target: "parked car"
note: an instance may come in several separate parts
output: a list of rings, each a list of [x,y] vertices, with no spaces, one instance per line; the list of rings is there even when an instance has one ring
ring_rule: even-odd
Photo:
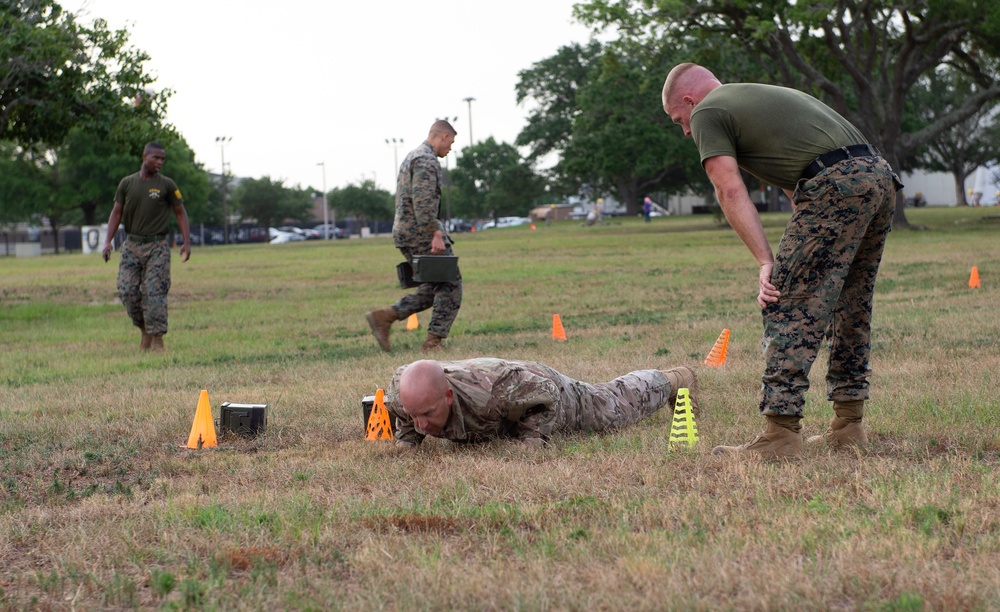
[[[469,232],[473,231],[473,224],[465,221],[462,219],[452,219],[449,223],[449,232],[454,233]]]
[[[344,230],[329,223],[329,235],[330,239],[339,239],[348,238],[348,233]],[[317,232],[318,238],[323,239],[327,234],[324,232],[325,224],[319,224],[312,229]]]
[[[272,227],[268,230],[270,239],[269,244],[279,244],[300,241],[305,241],[304,237],[293,232],[287,232],[278,230],[277,228]]]
[[[277,228],[280,231],[294,233],[301,236],[306,240],[318,239],[322,237],[319,233],[312,229],[305,229],[293,226],[281,226]]]
[[[499,217],[498,219],[488,222],[481,227],[484,229],[510,227],[532,223],[530,217]]]

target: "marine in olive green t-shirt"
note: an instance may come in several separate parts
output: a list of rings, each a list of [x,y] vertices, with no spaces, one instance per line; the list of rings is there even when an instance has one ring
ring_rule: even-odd
[[[122,179],[116,192],[115,201],[123,203],[122,221],[126,232],[131,235],[144,236],[164,235],[169,232],[171,216],[175,205],[183,204],[183,199],[175,182],[168,177],[158,174],[144,180],[138,172]]]
[[[787,190],[793,190],[809,164],[820,155],[844,146],[869,143],[866,138],[847,120],[817,99],[797,90],[769,85],[750,83],[721,84],[705,96],[692,112],[690,121],[691,131],[702,161],[720,155],[735,157],[740,167],[765,182]]]

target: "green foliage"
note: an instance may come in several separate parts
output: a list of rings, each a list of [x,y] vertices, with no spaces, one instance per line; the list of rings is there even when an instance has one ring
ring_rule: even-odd
[[[9,140],[25,146],[58,146],[73,127],[86,124],[107,129],[118,115],[124,102],[134,100],[154,79],[143,71],[148,55],[127,46],[128,36],[125,30],[111,31],[102,19],[88,26],[77,23],[74,16],[52,0],[13,0],[0,4],[0,96],[0,139]],[[157,108],[165,102],[170,92],[147,94]]]
[[[362,222],[372,220],[389,220],[393,218],[395,213],[395,206],[392,194],[382,189],[378,189],[373,180],[367,179],[357,184],[350,184],[346,187],[336,188],[329,192],[327,198],[328,206],[341,217],[353,215]]]
[[[235,210],[245,219],[254,219],[261,227],[279,226],[284,219],[303,219],[309,215],[312,206],[311,191],[285,187],[283,180],[273,180],[267,176],[258,179],[249,178],[241,181],[233,192],[232,201]]]
[[[806,3],[769,0],[762,2],[717,2],[705,0],[640,1],[615,3],[600,1],[577,5],[577,16],[598,30],[614,30],[638,48],[665,44],[692,49],[691,58],[717,71],[722,80],[763,80],[812,92],[854,123],[883,153],[895,167],[936,138],[1000,97],[1000,44],[996,35],[1000,9],[992,0],[939,0],[923,3],[898,3],[887,0],[818,0]],[[932,123],[914,131],[904,121],[904,104],[918,82],[944,63],[969,76],[973,89],[956,104],[953,112],[934,118]],[[727,62],[717,61],[735,44],[757,61]],[[902,198],[897,199],[896,223],[906,224]]]
[[[451,172],[451,180],[459,196],[454,204],[454,214],[459,217],[476,218],[521,215],[526,215],[536,199],[544,193],[544,183],[513,145],[498,142],[491,137],[464,150],[457,163],[457,168]]]
[[[700,191],[707,182],[694,149],[679,130],[674,129],[658,102],[663,78],[678,55],[674,48],[666,46],[638,47],[625,39],[604,45],[592,40],[586,47],[576,44],[563,47],[554,55],[521,72],[517,86],[518,102],[533,100],[535,107],[528,117],[528,126],[518,135],[517,144],[531,147],[531,160],[554,152],[560,154],[560,161],[548,172],[560,193],[583,193],[592,198],[614,194],[635,214],[640,210],[642,196],[654,192],[672,193],[692,188]]]
[[[27,220],[35,214],[39,203],[51,201],[53,195],[51,185],[47,182],[44,167],[34,155],[15,146],[11,143],[0,141],[0,223],[12,223]]]

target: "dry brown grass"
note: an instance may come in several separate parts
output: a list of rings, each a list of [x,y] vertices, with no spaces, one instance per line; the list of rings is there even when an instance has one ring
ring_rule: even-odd
[[[508,443],[463,448],[430,439],[418,453],[400,454],[389,444],[362,441],[360,398],[386,382],[396,366],[417,358],[422,334],[395,329],[391,356],[377,351],[360,314],[395,298],[390,274],[398,257],[387,240],[201,249],[175,272],[168,351],[162,355],[138,355],[138,340],[113,297],[115,268],[78,255],[0,262],[0,607],[48,609],[149,608],[295,609],[877,609],[1000,609],[1000,425],[999,224],[977,220],[990,211],[922,209],[909,214],[931,230],[893,233],[878,288],[868,453],[858,454],[812,449],[793,462],[742,461],[709,455],[711,445],[746,441],[762,424],[754,409],[761,368],[759,314],[752,301],[755,269],[733,234],[696,217],[583,228],[575,224],[457,236],[466,284],[465,302],[444,359],[483,355],[540,360],[582,380],[605,380],[631,369],[701,363],[723,326],[733,331],[725,367],[701,369],[700,445],[690,450],[668,450],[668,411],[617,434],[559,436],[549,448],[532,454]],[[216,416],[221,401],[269,403],[270,429],[258,439],[223,438],[218,449],[184,450],[200,389],[208,389]],[[808,399],[806,433],[820,432],[830,414],[823,389],[825,354],[820,354]],[[560,313],[570,341],[550,341],[551,316]],[[976,292],[965,287],[971,265],[978,265],[985,286]],[[776,239],[785,219],[767,217],[768,233]]]

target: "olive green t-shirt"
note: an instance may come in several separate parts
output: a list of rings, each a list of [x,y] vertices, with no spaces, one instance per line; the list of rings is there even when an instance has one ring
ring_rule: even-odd
[[[808,94],[789,88],[763,84],[736,83],[722,85],[711,91],[692,111],[690,127],[702,161],[720,155],[735,157],[740,167],[765,182],[784,189],[793,189],[810,162],[820,155],[843,146],[868,143],[859,130],[832,109]]]
[[[137,172],[122,179],[117,189],[115,201],[123,204],[122,222],[126,233],[142,236],[150,236],[168,234],[170,226],[170,215],[175,204],[183,204],[183,198],[174,181],[168,177],[158,174],[147,180],[143,180]]]

